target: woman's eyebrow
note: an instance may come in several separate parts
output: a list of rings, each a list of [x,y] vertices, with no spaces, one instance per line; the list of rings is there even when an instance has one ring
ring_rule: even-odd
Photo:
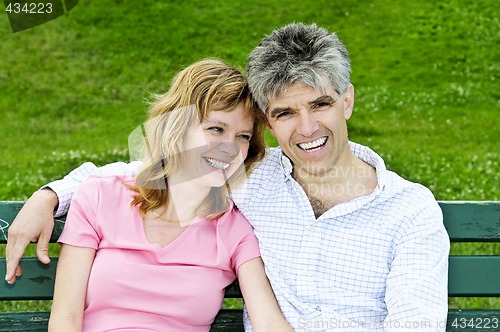
[[[226,128],[229,126],[228,124],[222,121],[216,120],[208,120],[205,122],[209,125],[215,125]],[[246,133],[253,134],[253,128],[250,129],[246,130],[243,130],[239,132],[241,133]]]
[[[222,127],[226,127],[228,126],[227,123],[217,120],[210,120],[208,118],[206,122],[208,123],[208,124],[221,126]]]

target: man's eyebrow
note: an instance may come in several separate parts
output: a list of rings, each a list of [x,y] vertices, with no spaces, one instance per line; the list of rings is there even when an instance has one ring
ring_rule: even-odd
[[[310,105],[316,105],[320,103],[325,103],[334,104],[336,103],[336,99],[329,95],[323,95],[308,103]],[[269,112],[269,116],[272,118],[276,117],[279,113],[286,111],[290,111],[293,109],[289,107],[278,107],[273,109]]]
[[[269,114],[269,115],[271,118],[275,118],[279,113],[286,111],[290,111],[292,109],[289,107],[278,107],[273,109],[272,109]]]
[[[336,103],[336,99],[329,95],[323,95],[310,102],[309,101],[309,105],[315,105],[321,103],[327,103],[334,104]]]

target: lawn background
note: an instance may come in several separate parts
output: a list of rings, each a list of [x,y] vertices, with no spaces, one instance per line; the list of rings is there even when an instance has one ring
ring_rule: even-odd
[[[278,27],[294,21],[314,22],[338,33],[350,52],[356,98],[354,114],[348,123],[351,140],[370,146],[384,158],[388,167],[410,180],[419,182],[430,188],[438,200],[499,200],[499,72],[499,6],[496,0],[399,1],[389,0],[367,1],[220,1],[141,1],[83,0],[66,15],[43,25],[21,32],[12,34],[6,14],[0,15],[0,128],[2,133],[0,167],[0,200],[24,200],[42,184],[62,176],[86,160],[99,164],[128,159],[127,136],[144,118],[146,110],[145,100],[152,93],[166,90],[174,73],[196,60],[206,57],[218,57],[244,68],[247,54],[263,36]],[[499,245],[461,245],[451,248],[454,253],[484,252],[500,254]],[[451,301],[450,306],[500,307],[500,301],[489,299],[458,300]],[[1,308],[44,306],[37,303],[14,302]],[[268,136],[268,145],[276,145],[272,137]]]

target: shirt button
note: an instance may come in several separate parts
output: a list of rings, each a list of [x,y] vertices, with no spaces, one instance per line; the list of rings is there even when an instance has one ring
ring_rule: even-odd
[[[311,226],[313,227],[310,227],[309,231],[313,233],[317,232],[316,231],[316,227],[315,226]]]

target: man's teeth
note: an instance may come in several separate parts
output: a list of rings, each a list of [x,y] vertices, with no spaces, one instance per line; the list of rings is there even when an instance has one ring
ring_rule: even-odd
[[[312,142],[306,143],[301,143],[297,145],[303,150],[309,152],[313,152],[319,150],[322,145],[324,145],[327,139],[326,135]]]
[[[224,170],[228,168],[230,164],[229,163],[225,163],[211,158],[205,158],[213,167]]]

